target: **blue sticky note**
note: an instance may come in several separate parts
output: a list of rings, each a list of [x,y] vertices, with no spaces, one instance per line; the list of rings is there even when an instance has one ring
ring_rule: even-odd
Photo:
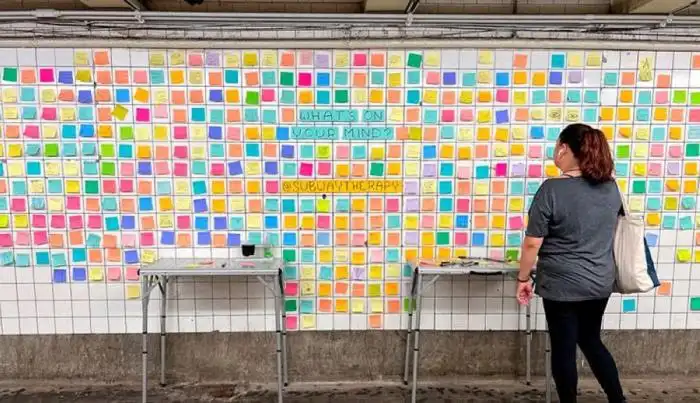
[[[530,131],[530,138],[534,140],[540,140],[545,138],[544,126],[531,126]]]
[[[53,281],[56,283],[66,283],[67,281],[67,270],[65,269],[55,269],[57,270],[53,270]]]
[[[130,90],[125,88],[115,89],[115,101],[118,103],[130,103],[131,101]]]
[[[161,244],[166,245],[174,245],[175,241],[175,235],[173,231],[162,231],[161,234]]]
[[[326,86],[330,86],[330,73],[326,72],[318,72],[316,75],[316,86],[322,87]]]
[[[454,163],[444,162],[445,163],[440,163],[439,170],[439,175],[442,177],[454,177],[455,174]]]
[[[31,207],[29,207],[33,210],[44,210],[46,205],[46,203],[44,199],[40,197],[35,197],[31,199]]]
[[[42,171],[42,164],[38,161],[28,161],[26,169],[27,175],[41,175]]]
[[[330,246],[333,244],[331,240],[331,234],[327,232],[319,232],[318,234],[317,232],[317,237],[316,241],[317,245],[322,246]]]
[[[455,218],[455,227],[457,228],[464,229],[469,228],[469,215],[456,215]]]
[[[194,209],[195,213],[200,213],[209,211],[208,210],[207,203],[207,199],[194,199],[193,202]]]
[[[87,279],[87,272],[85,267],[73,267],[72,272],[72,280],[80,282],[88,280]]]
[[[656,247],[658,242],[658,235],[653,233],[647,233],[645,237],[648,245],[650,247]]]
[[[290,132],[289,127],[277,127],[276,132],[276,139],[279,140],[289,140],[290,138]]]
[[[623,313],[628,313],[635,312],[636,310],[636,300],[631,298],[626,298],[622,300],[622,309]]]
[[[495,76],[495,81],[497,86],[509,86],[510,84],[510,74],[507,72],[497,72]]]
[[[551,60],[550,67],[554,69],[558,69],[565,68],[566,66],[566,58],[565,54],[560,54],[556,53],[558,54],[552,54],[551,56]]]
[[[197,230],[208,230],[209,228],[209,222],[208,217],[197,216],[194,220],[194,228]]]
[[[235,176],[236,175],[242,175],[243,171],[241,161],[233,161],[235,162],[230,162],[228,163],[228,167],[229,175]]]
[[[560,71],[551,71],[549,75],[549,84],[552,85],[561,85],[563,82],[563,73]]]
[[[449,72],[443,72],[443,76],[442,81],[443,81],[443,85],[456,85],[457,81],[457,76],[456,72],[452,71],[447,71]]]
[[[281,149],[280,153],[283,158],[294,158],[295,156],[295,145],[284,144],[281,147]]]
[[[497,124],[501,124],[508,123],[509,121],[509,113],[508,109],[503,109],[505,110],[497,110],[495,114]]]
[[[482,232],[474,232],[472,235],[472,246],[485,246],[486,240],[486,234]]]
[[[138,164],[138,174],[141,175],[151,175],[153,174],[152,167],[152,163],[149,161],[140,161]]]
[[[139,262],[139,260],[138,251],[134,250],[128,250],[124,251],[124,259],[125,263],[130,264],[134,264]]]
[[[72,262],[85,262],[87,258],[86,248],[76,248],[71,250],[71,256]]]
[[[423,148],[423,158],[426,159],[433,159],[437,157],[437,147],[434,145],[424,145]]]
[[[71,71],[59,71],[58,74],[58,82],[61,84],[73,84],[74,82],[73,76],[73,72]]]
[[[90,124],[81,124],[79,129],[79,133],[80,137],[89,138],[95,137],[95,129],[94,125]],[[92,144],[90,144],[94,147],[96,145]],[[85,147],[82,148],[85,149]]]
[[[224,216],[217,216],[213,218],[213,226],[214,230],[223,230],[227,229],[227,218]]]
[[[78,93],[78,102],[82,104],[92,104],[93,102],[93,95],[91,90],[79,90]]]
[[[214,89],[210,89],[209,92],[209,101],[212,102],[223,102],[224,97],[223,96],[223,92],[222,90]]]
[[[154,211],[154,207],[153,198],[149,197],[139,197],[138,202],[139,200],[139,211],[143,212],[147,212]]]
[[[236,233],[229,233],[227,237],[227,245],[230,246],[237,246],[241,245],[241,235]]]
[[[133,158],[133,146],[130,144],[119,144],[118,147],[118,152],[119,158]]]
[[[73,139],[77,138],[77,129],[75,125],[63,125],[61,128],[61,137],[64,139]]]
[[[264,170],[265,174],[270,175],[276,175],[279,173],[278,164],[276,161],[265,161],[264,166]]]
[[[279,227],[279,218],[276,216],[269,216],[269,215],[264,217],[264,228],[267,229],[278,229]]]
[[[296,244],[296,237],[297,239],[296,233],[285,232],[282,236],[282,244],[285,246],[295,246]]]

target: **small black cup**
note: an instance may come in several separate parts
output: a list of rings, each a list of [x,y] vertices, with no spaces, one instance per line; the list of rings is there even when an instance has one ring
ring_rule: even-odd
[[[255,245],[251,244],[242,244],[241,247],[242,255],[245,257],[251,256],[255,254]]]

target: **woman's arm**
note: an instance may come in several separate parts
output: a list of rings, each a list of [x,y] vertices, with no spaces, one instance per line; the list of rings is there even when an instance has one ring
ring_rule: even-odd
[[[543,242],[543,238],[539,237],[525,236],[525,238],[522,245],[520,263],[520,270],[517,278],[522,282],[527,281],[535,264],[536,259]]]

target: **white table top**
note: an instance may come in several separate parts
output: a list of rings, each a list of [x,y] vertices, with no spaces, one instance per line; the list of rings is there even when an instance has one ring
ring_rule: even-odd
[[[236,276],[277,275],[282,265],[282,260],[277,258],[253,259],[240,258],[230,259],[201,259],[163,258],[158,260],[154,263],[140,268],[140,274],[145,275],[182,276]],[[202,262],[213,262],[210,264],[199,264]],[[245,262],[250,264],[250,266],[241,264]]]
[[[513,264],[492,262],[488,262],[470,266],[456,264],[444,266],[431,266],[419,265],[418,270],[419,274],[424,275],[470,275],[468,274],[483,275],[510,274],[515,274],[519,271],[519,267]]]

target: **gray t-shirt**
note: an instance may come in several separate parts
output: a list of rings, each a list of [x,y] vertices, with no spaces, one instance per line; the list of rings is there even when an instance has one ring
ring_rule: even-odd
[[[544,238],[538,257],[536,285],[536,293],[543,298],[558,301],[579,301],[608,298],[613,291],[614,275],[613,240],[618,214],[621,209],[621,199],[614,181],[592,186],[583,177],[547,179],[541,186],[535,196],[529,211],[529,219],[526,235],[533,237]]]

